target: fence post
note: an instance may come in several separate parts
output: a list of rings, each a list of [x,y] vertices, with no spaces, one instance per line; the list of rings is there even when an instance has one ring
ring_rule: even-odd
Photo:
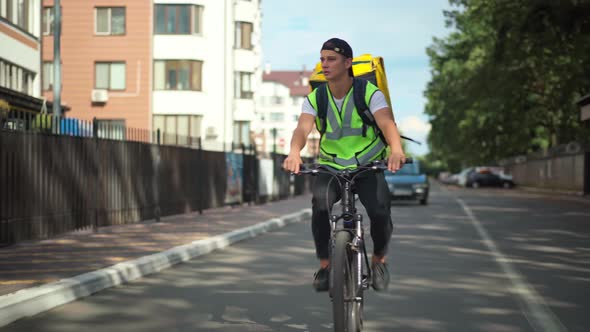
[[[246,148],[244,143],[239,143],[240,146],[242,157],[242,203],[245,203],[244,198],[244,194],[248,193],[248,198],[250,201],[250,195],[251,189],[250,191],[250,186],[249,184],[247,189],[246,187],[246,183],[245,179],[246,179],[245,173],[246,157]],[[250,203],[249,201],[246,203]]]
[[[198,152],[199,167],[202,168],[198,171],[200,172],[202,181],[208,181],[208,180],[207,176],[203,176],[202,166],[205,165],[203,158],[202,136],[199,136],[197,142],[198,146],[197,147]],[[199,197],[198,198],[199,202],[198,203],[198,211],[201,216],[203,212],[204,200],[205,196],[204,191],[204,187],[205,187],[202,182],[199,188],[198,193]]]
[[[277,130],[276,128],[272,128],[271,130],[273,138],[273,150],[272,154],[273,176],[273,185],[272,189],[273,195],[272,194],[274,200],[279,200],[280,198],[280,185],[278,177],[277,166],[277,148],[276,144]]]
[[[98,230],[99,211],[101,203],[100,177],[100,172],[101,160],[99,151],[98,132],[98,124],[95,116],[92,121],[92,132],[94,144],[96,160],[96,172],[94,177],[95,179],[94,189],[95,209],[95,213],[94,220],[92,224],[92,228],[93,232],[97,232]]]
[[[584,195],[590,195],[590,151],[586,151],[584,154]]]
[[[155,222],[160,222],[161,213],[160,200],[160,188],[159,181],[160,183],[161,160],[161,150],[160,152],[161,144],[161,132],[158,127],[156,136],[157,138],[157,143],[155,157],[154,183],[154,196],[155,201],[154,216]]]
[[[256,204],[260,203],[259,186],[259,175],[260,161],[258,157],[258,155],[255,144],[251,144],[250,146],[252,153],[254,157],[253,167],[254,171],[254,203]]]

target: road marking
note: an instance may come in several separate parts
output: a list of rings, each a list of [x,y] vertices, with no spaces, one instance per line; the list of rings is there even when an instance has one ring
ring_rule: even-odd
[[[462,199],[455,197],[467,215],[468,215],[487,248],[493,253],[495,261],[499,264],[501,268],[511,281],[512,285],[511,291],[517,297],[520,308],[531,326],[537,332],[566,332],[567,329],[555,314],[551,310],[540,295],[525,280],[512,266],[506,257],[502,254],[481,223]]]

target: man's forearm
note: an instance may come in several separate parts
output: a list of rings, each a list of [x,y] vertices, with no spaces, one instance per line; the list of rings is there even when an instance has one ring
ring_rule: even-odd
[[[392,123],[387,124],[383,130],[383,133],[386,139],[389,146],[391,147],[392,151],[402,151],[402,149],[401,138],[398,130],[397,127],[394,122],[390,122]]]
[[[290,148],[290,153],[296,152],[298,155],[305,146],[307,141],[307,137],[304,131],[299,128],[298,128],[294,130],[291,141]]]

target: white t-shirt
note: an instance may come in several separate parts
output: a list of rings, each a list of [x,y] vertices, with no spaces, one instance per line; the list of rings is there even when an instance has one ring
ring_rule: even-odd
[[[388,108],[389,106],[386,101],[384,94],[378,89],[372,96],[370,100],[369,106],[369,110],[370,110],[372,114],[384,108]],[[302,106],[302,113],[311,114],[309,115],[317,116],[317,112],[312,106],[306,97]],[[345,98],[338,99],[334,98],[334,101],[339,110],[342,110],[342,106]]]

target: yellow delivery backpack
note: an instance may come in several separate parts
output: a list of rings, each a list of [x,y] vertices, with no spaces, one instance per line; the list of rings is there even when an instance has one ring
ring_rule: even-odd
[[[392,107],[390,97],[383,58],[379,56],[374,56],[370,54],[364,54],[353,58],[353,71],[354,77],[368,80],[379,88],[383,93],[389,106]],[[321,62],[318,62],[309,79],[310,85],[312,90],[316,88],[327,81],[322,71]]]

